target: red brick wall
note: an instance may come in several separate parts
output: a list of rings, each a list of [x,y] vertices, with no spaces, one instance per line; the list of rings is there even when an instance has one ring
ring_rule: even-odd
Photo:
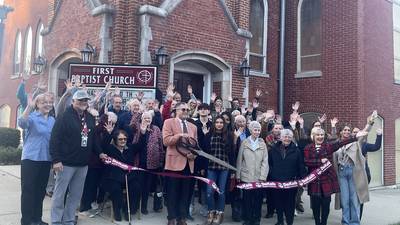
[[[368,115],[372,110],[377,109],[380,115],[384,120],[384,181],[385,185],[390,185],[395,184],[395,120],[400,117],[400,106],[399,102],[400,96],[400,85],[394,84],[393,49],[392,4],[387,1],[371,0],[365,3],[364,12],[364,47],[365,51],[364,58],[365,62],[364,67],[365,75],[363,81],[365,88],[363,95],[363,100],[365,103],[365,109],[363,113],[364,117]]]
[[[16,96],[16,90],[21,80],[20,78],[14,79],[10,79],[13,74],[14,48],[17,31],[21,31],[22,43],[22,49],[21,62],[24,63],[24,56],[25,46],[24,42],[28,26],[32,26],[33,43],[32,58],[35,54],[36,33],[38,26],[40,20],[43,24],[47,24],[47,6],[48,8],[47,1],[6,0],[4,5],[11,6],[15,10],[9,13],[5,21],[5,25],[2,53],[0,64],[0,80],[3,82],[0,82],[0,105],[8,104],[11,108],[10,126],[15,126],[16,114],[18,103]],[[32,77],[27,84],[27,90],[30,90],[33,84],[37,82],[38,76],[32,76]],[[23,66],[21,65],[21,71]]]
[[[232,93],[233,97],[241,98],[244,86],[244,79],[239,70],[238,66],[245,54],[245,39],[236,34],[224,13],[218,1],[205,1],[193,2],[183,1],[166,19],[154,17],[151,18],[151,26],[153,34],[153,41],[151,41],[149,49],[155,49],[162,44],[167,48],[170,55],[172,55],[179,51],[190,49],[207,51],[216,54],[232,66]],[[278,38],[272,35],[277,34],[279,19],[272,10],[280,7],[276,4],[271,4],[270,16],[271,20],[268,32],[268,72],[270,72],[271,78],[259,77],[250,77],[250,98],[254,97],[256,88],[259,88],[270,93],[270,96],[265,95],[261,100],[261,106],[266,108],[266,106],[276,105],[276,96],[277,46]],[[169,70],[168,66],[163,66],[160,70],[159,86],[164,91],[168,80],[168,74]],[[241,17],[247,17],[246,21],[248,22],[248,12]],[[227,99],[227,96],[222,97]],[[244,28],[248,27],[247,24]]]
[[[354,124],[358,123],[360,113],[358,103],[358,66],[357,19],[357,1],[322,1],[322,77],[314,78],[294,78],[297,71],[297,13],[298,1],[289,1],[287,7],[286,40],[286,45],[285,52],[286,56],[285,73],[285,108],[286,116],[291,112],[291,104],[298,100],[301,102],[300,112],[312,112],[327,113],[329,117],[337,116],[343,122],[345,121]]]

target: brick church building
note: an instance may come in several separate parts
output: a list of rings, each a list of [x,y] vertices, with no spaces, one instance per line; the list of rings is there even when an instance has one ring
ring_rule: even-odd
[[[95,47],[96,53],[91,63],[141,65],[155,65],[155,51],[163,46],[168,55],[166,64],[158,66],[158,78],[157,87],[164,92],[169,82],[174,82],[179,92],[185,92],[187,84],[192,84],[197,96],[209,103],[211,92],[217,92],[226,102],[229,96],[240,98],[243,103],[254,96],[256,88],[263,90],[261,109],[273,108],[288,117],[292,102],[301,101],[300,112],[308,123],[324,113],[330,118],[337,116],[341,122],[349,122],[354,126],[363,127],[367,117],[374,109],[378,110],[379,118],[368,138],[371,143],[375,140],[374,128],[383,127],[384,139],[382,149],[368,155],[373,179],[370,186],[394,185],[400,181],[400,0],[359,0],[349,1],[333,0],[329,1],[313,0],[274,1],[270,0],[140,0],[0,0],[0,127],[15,127],[17,117],[22,110],[16,98],[16,90],[24,73],[33,74],[27,84],[28,91],[40,77],[48,82],[48,89],[61,97],[64,83],[68,76],[69,63],[82,63],[80,50],[88,43]],[[39,55],[47,60],[44,72],[38,75],[33,69],[33,62]],[[247,59],[251,68],[248,89],[240,67],[243,59]]]

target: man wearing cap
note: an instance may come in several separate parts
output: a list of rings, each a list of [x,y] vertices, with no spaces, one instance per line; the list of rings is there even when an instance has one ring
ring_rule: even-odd
[[[85,90],[79,90],[73,94],[72,105],[67,108],[64,113],[58,116],[52,131],[50,141],[50,154],[52,158],[53,168],[56,173],[55,189],[52,197],[51,218],[53,225],[73,225],[75,222],[75,212],[79,204],[82,194],[87,171],[88,162],[91,151],[95,151],[100,157],[104,157],[94,135],[95,119],[91,114],[87,112],[88,106],[88,102],[90,98],[88,94]],[[66,195],[68,188],[68,195]]]

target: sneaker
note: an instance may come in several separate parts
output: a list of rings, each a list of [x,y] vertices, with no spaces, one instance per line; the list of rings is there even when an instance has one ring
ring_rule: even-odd
[[[299,214],[303,214],[304,212],[303,210],[303,212],[297,209],[296,208],[295,213]]]
[[[89,210],[86,211],[84,211],[77,213],[81,216],[86,217],[90,217],[90,216],[92,213],[91,214]]]
[[[99,204],[98,206],[97,202],[93,202],[92,204],[91,202],[91,207],[93,210],[97,210],[99,208]]]
[[[294,216],[298,216],[297,210],[295,210],[294,215]]]

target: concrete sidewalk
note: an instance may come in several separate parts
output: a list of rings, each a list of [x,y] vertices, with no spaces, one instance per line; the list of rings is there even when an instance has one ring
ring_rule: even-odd
[[[365,205],[364,214],[362,222],[363,225],[388,225],[400,222],[400,189],[382,189],[370,191],[371,201]],[[0,166],[0,220],[0,225],[19,225],[20,215],[20,166]],[[134,218],[132,224],[143,225],[162,225],[167,223],[165,207],[162,213],[158,213],[150,212],[147,216],[142,216],[141,220]],[[110,209],[105,209],[104,213],[94,218],[79,217],[78,225],[111,225],[116,223],[112,223],[108,215]],[[312,213],[309,207],[309,198],[305,193],[302,198],[305,203],[305,213],[295,217],[294,225],[313,225]],[[340,224],[341,216],[341,211],[337,211],[332,208],[329,218],[328,223],[333,225]],[[44,203],[44,212],[43,221],[49,222],[49,214],[51,202],[47,196]],[[226,218],[223,224],[230,225],[237,225],[242,224],[233,222],[230,215],[230,206],[227,206],[225,212]],[[203,224],[204,218],[197,213],[193,222],[188,221],[188,224],[193,225]],[[272,219],[262,219],[262,224],[276,224],[276,217]],[[263,215],[265,215],[266,210],[264,204],[263,211]],[[128,224],[127,222],[117,224]],[[334,205],[332,200],[331,207]]]

